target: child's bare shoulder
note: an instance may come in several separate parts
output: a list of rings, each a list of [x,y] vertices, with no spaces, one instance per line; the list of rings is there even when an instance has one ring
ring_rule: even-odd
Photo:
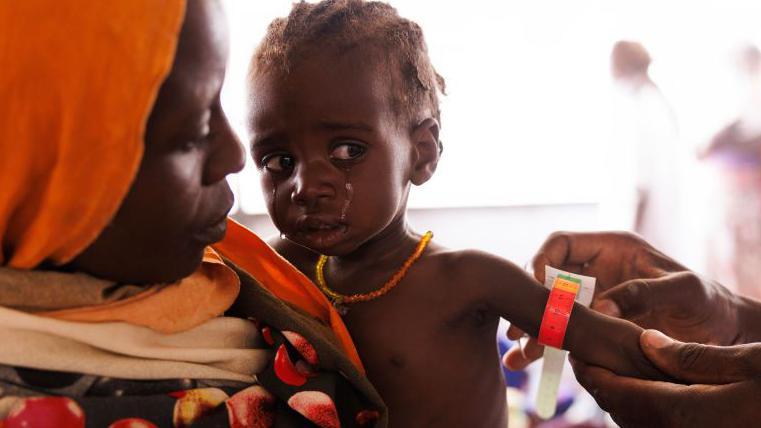
[[[442,278],[447,278],[459,282],[465,281],[470,282],[477,282],[482,284],[493,283],[503,284],[515,276],[524,276],[525,272],[518,266],[506,259],[490,253],[476,249],[454,250],[439,246],[434,246],[429,253],[427,264]]]
[[[525,286],[534,286],[533,280],[520,268],[504,258],[482,251],[473,249],[463,250],[452,250],[441,247],[434,247],[428,254],[425,264],[415,282],[417,286],[429,292],[433,283],[440,292],[439,295],[444,296],[438,307],[448,308],[448,325],[460,325],[463,320],[495,320],[500,316],[511,315],[511,312],[504,311],[503,307],[512,307],[518,300]],[[467,325],[482,325],[482,322]]]

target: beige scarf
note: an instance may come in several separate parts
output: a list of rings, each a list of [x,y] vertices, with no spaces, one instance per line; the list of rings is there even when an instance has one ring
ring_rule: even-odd
[[[220,316],[236,299],[240,286],[237,274],[225,265],[213,251],[207,251],[202,266],[191,276],[174,284],[143,287],[115,284],[85,275],[0,268],[0,364],[40,369],[81,373],[130,379],[166,379],[177,378],[233,380],[250,382],[266,365],[270,357],[269,352],[262,348],[258,331],[251,321]]]

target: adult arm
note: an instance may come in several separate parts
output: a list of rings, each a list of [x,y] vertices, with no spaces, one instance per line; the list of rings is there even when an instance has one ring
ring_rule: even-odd
[[[592,308],[600,312],[632,321],[646,328],[655,328],[681,340],[722,345],[761,341],[761,302],[735,295],[716,282],[699,277],[672,259],[658,251],[634,234],[619,232],[601,232],[597,233],[555,233],[548,238],[533,260],[533,269],[538,280],[543,281],[545,265],[597,278],[597,288]],[[530,340],[523,353],[514,348],[505,355],[505,365],[512,369],[521,369],[542,355],[542,349],[534,340]],[[524,333],[516,326],[511,326],[507,335],[514,340]]]

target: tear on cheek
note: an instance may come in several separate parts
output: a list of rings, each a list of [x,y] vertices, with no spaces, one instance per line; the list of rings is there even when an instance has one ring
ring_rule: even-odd
[[[279,223],[277,205],[278,192],[277,189],[277,183],[275,179],[272,175],[269,175],[268,178],[271,189],[270,201],[271,213],[270,217],[275,227],[281,232],[281,236],[284,236],[282,232],[283,229]]]
[[[346,167],[345,172],[344,189],[345,195],[345,199],[341,209],[340,218],[340,222],[345,222],[347,215],[349,209],[353,200],[354,193],[354,189],[350,179],[350,169]]]
[[[350,181],[348,181],[348,176],[345,185],[345,200],[341,212],[340,217],[340,221],[343,222],[346,220],[347,213],[351,205],[353,198],[353,187]]]

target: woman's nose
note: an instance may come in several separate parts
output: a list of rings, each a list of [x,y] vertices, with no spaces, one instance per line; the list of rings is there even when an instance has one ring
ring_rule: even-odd
[[[204,176],[204,184],[208,185],[213,184],[225,178],[227,175],[238,172],[243,168],[245,161],[245,151],[237,136],[232,129],[223,113],[221,113],[220,122],[216,130],[207,162],[206,169]]]

